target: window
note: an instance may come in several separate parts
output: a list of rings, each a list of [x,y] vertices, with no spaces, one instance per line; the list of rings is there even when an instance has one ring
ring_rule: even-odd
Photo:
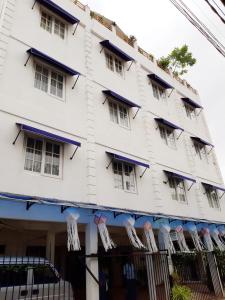
[[[25,170],[37,173],[46,174],[54,176],[59,176],[60,174],[61,147],[60,145],[55,143],[44,140],[27,137],[26,141],[25,158],[25,163],[24,168]]]
[[[51,266],[43,265],[37,265],[33,267],[33,284],[46,284],[55,283],[59,282],[59,279],[54,272],[50,267]]]
[[[61,99],[64,97],[64,80],[65,82],[64,76],[56,71],[51,70],[44,66],[40,64],[36,64],[35,69],[35,74],[34,87],[41,90],[46,93],[48,93],[57,97]]]
[[[175,139],[174,130],[170,128],[165,126],[159,125],[159,129],[161,138],[162,138],[165,143],[165,144],[174,149],[176,149],[176,144]]]
[[[194,109],[191,105],[185,104],[184,105],[187,117],[191,119],[195,119],[196,118],[196,114],[195,107]]]
[[[208,157],[205,145],[197,142],[194,142],[194,145],[197,156],[202,160],[206,160],[208,163]]]
[[[166,90],[162,87],[153,82],[152,81],[152,85],[153,93],[154,97],[158,99],[158,100],[162,99],[166,99]]]
[[[123,76],[124,72],[123,74],[124,65],[123,61],[118,58],[118,57],[107,51],[105,51],[106,63],[107,67],[112,71],[120,75],[121,76]]]
[[[66,29],[66,25],[60,20],[49,14],[45,12],[42,12],[41,15],[41,19],[40,26],[45,30],[52,34],[53,33],[63,39],[65,38]]]
[[[1,288],[5,287],[22,286],[27,284],[27,274],[28,266],[24,265],[20,265],[4,264],[0,266],[0,278]]]
[[[212,208],[220,209],[219,199],[218,194],[216,189],[212,188],[205,188],[206,190],[206,194],[208,199],[209,205]]]
[[[109,101],[109,105],[110,119],[111,121],[120,125],[124,127],[129,128],[129,119],[128,108],[115,102],[111,101]]]
[[[114,180],[114,184],[115,188],[122,189],[126,191],[135,192],[136,190],[135,175],[134,166],[126,163],[114,161],[113,164]]]
[[[185,184],[183,180],[171,176],[168,178],[170,189],[171,189],[171,193],[172,199],[183,203],[187,201],[186,197],[186,193]]]

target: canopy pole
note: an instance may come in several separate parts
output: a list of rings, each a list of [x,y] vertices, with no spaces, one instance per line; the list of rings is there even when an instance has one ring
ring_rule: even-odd
[[[33,10],[35,5],[37,1],[37,0],[35,0],[33,4],[32,8]]]
[[[12,144],[15,145],[16,142],[22,130],[20,129],[17,135]]]
[[[178,141],[181,136],[183,132],[183,129],[177,138]]]
[[[220,199],[224,196],[225,192],[225,190],[219,198]]]
[[[188,191],[190,191],[192,187],[195,183],[194,181],[188,189]]]
[[[100,51],[100,55],[101,54],[104,48],[103,46]]]
[[[209,155],[213,149],[213,148],[212,146],[210,150],[207,154],[208,155]]]
[[[75,35],[75,33],[78,27],[79,23],[78,21],[73,32],[73,35]]]
[[[106,167],[107,170],[112,163],[113,159],[113,158],[110,160],[110,162]]]
[[[108,98],[107,96],[102,104],[104,105]]]
[[[145,173],[148,168],[146,167],[145,169],[140,176],[141,179],[143,177]]]
[[[133,59],[127,70],[128,71],[129,71],[134,61]]]
[[[70,160],[72,160],[74,156],[78,149],[78,146],[77,146],[72,155],[70,158]]]
[[[134,120],[137,115],[140,109],[141,108],[138,108],[134,116],[133,117]]]
[[[197,115],[198,117],[200,115],[203,109],[202,107]]]
[[[172,90],[169,95],[168,97],[169,99],[171,95],[174,90],[174,88],[172,88]]]
[[[26,67],[29,60],[31,56],[31,55],[30,53],[24,65]]]
[[[79,73],[72,88],[73,89],[74,89],[78,80],[80,76],[80,75]]]

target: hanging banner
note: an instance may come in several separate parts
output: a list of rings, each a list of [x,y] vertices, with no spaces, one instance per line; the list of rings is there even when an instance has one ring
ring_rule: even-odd
[[[177,235],[177,241],[181,252],[190,252],[190,251],[186,243],[185,237],[184,236],[183,227],[180,225],[178,225],[175,229],[175,231]]]
[[[211,237],[210,232],[208,227],[203,227],[202,230],[203,237],[204,243],[205,246],[208,251],[213,251],[214,247],[213,248],[213,243]]]
[[[74,208],[67,208],[64,212],[65,218],[66,216],[67,226],[67,247],[68,251],[78,251],[81,249],[80,244],[80,242],[78,234],[78,229],[77,222],[80,216],[78,210],[77,210]]]
[[[219,230],[214,226],[210,226],[210,234],[217,246],[220,251],[225,251],[225,245],[221,239],[220,238]]]
[[[158,236],[160,249],[163,250],[168,250],[169,253],[172,254],[176,252],[171,238],[170,233],[171,228],[168,224],[164,223],[165,224],[161,223],[159,228],[159,232]]]
[[[139,249],[144,248],[146,248],[141,241],[137,235],[136,231],[134,227],[135,221],[130,215],[125,215],[127,216],[123,216],[123,223],[126,229],[129,239],[131,243],[134,247]]]
[[[187,222],[189,223],[185,224],[185,228],[189,233],[190,234],[196,250],[199,251],[203,251],[204,247],[204,246],[198,234],[198,232],[197,228],[195,224],[191,222]]]
[[[106,225],[107,219],[106,215],[99,213],[97,213],[94,218],[94,221],[98,228],[98,229],[102,243],[106,252],[110,249],[114,248],[116,247],[114,243],[110,237],[108,230]]]
[[[146,241],[147,248],[149,252],[153,253],[158,252],[158,247],[157,247],[153,231],[152,226],[152,224],[148,221],[147,220],[144,224],[144,233]]]

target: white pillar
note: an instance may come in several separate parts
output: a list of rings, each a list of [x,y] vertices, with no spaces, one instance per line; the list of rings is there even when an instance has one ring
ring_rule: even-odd
[[[46,247],[46,255],[47,259],[51,261],[53,263],[54,263],[55,253],[55,232],[51,231],[49,231],[47,232]]]
[[[85,243],[86,255],[95,254],[97,254],[98,248],[98,234],[97,227],[94,223],[90,223],[86,225],[85,239]],[[99,300],[99,287],[97,283],[87,270],[86,272],[86,300]],[[98,259],[97,257],[95,258],[86,258],[86,262],[87,266],[98,280],[99,277],[98,274]]]

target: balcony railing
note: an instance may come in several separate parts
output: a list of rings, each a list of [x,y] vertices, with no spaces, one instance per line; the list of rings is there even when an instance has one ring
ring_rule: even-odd
[[[148,59],[152,61],[153,63],[154,61],[154,56],[151,54],[147,52],[140,47],[138,45],[138,49],[139,53],[140,53]]]
[[[116,28],[116,35],[119,37],[128,44],[133,47],[133,40],[131,39],[125,34]]]
[[[111,31],[112,31],[112,25],[109,21],[108,23],[107,20],[101,16],[92,11],[91,13],[91,17],[98,21],[100,23],[105,27]]]
[[[85,11],[85,5],[80,2],[81,1],[76,0],[72,0],[74,4],[75,4],[81,9],[84,11]]]

